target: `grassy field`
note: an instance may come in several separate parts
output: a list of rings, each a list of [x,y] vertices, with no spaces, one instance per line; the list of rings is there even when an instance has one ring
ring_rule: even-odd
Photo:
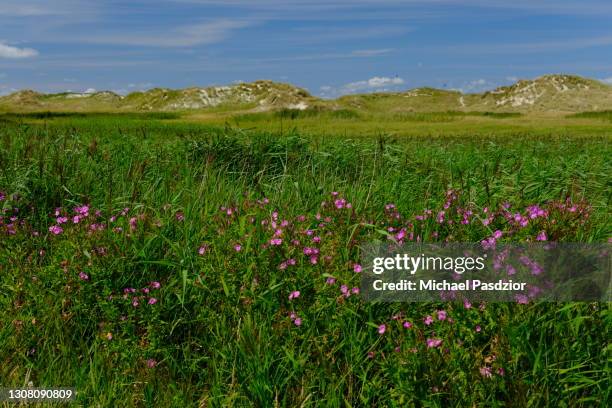
[[[531,242],[544,231],[549,240],[572,242],[609,242],[612,233],[609,212],[612,176],[609,114],[578,117],[531,117],[448,112],[365,117],[353,112],[287,112],[212,117],[199,114],[0,115],[0,360],[1,386],[76,387],[81,406],[367,406],[538,406],[547,407],[606,406],[610,398],[610,307],[608,303],[484,304],[441,303],[377,304],[363,302],[358,293],[360,244],[404,231],[407,240],[477,242],[501,230],[500,242]],[[535,204],[547,214],[518,227],[508,220],[507,214],[526,215]]]
[[[246,113],[242,114],[230,113],[213,114],[203,113],[185,113],[180,121],[221,126],[228,124],[233,127],[255,130],[278,134],[297,129],[304,134],[322,136],[339,136],[351,139],[384,135],[393,137],[432,138],[443,136],[471,138],[475,136],[508,138],[542,136],[568,138],[602,136],[612,136],[609,112],[588,112],[576,115],[529,114],[509,113],[444,111],[440,112],[380,112],[368,113],[347,109],[343,109],[336,111],[321,111],[311,110],[303,111],[287,110],[278,112]]]

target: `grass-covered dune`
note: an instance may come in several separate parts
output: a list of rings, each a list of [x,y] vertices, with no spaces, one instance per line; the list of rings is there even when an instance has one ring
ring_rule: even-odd
[[[523,242],[543,239],[570,242],[609,242],[610,234],[611,143],[604,131],[572,137],[563,129],[530,133],[527,126],[519,132],[486,132],[470,136],[450,129],[427,137],[409,137],[383,131],[371,137],[341,131],[325,135],[295,126],[265,129],[228,123],[206,124],[166,116],[3,116],[0,121],[0,377],[3,386],[75,387],[81,406],[441,406],[606,406],[610,398],[610,309],[608,303],[484,304],[445,303],[377,304],[363,302],[359,295],[360,244],[393,236],[397,240],[477,242],[494,236],[500,242]],[[478,118],[487,121],[503,121],[517,118]]]

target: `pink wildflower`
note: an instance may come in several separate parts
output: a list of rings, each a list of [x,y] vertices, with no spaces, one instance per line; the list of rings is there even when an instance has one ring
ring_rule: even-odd
[[[496,240],[494,237],[490,237],[486,239],[482,241],[481,240],[481,244],[483,248],[483,249],[487,250],[492,249],[494,249],[496,245]]]
[[[406,234],[406,231],[403,227],[396,235],[396,237],[395,237],[397,241],[401,241],[405,238]]]
[[[442,343],[442,341],[441,339],[429,338],[426,341],[426,343],[428,348],[435,348],[439,347]]]
[[[49,226],[49,230],[52,234],[57,235],[61,234],[63,231],[63,229],[58,225],[54,225],[50,227]]]
[[[515,297],[516,300],[518,304],[528,304],[529,300],[527,296],[523,294],[517,294]]]
[[[76,213],[86,217],[89,215],[89,206],[85,205],[77,207],[75,207],[74,210]]]
[[[487,366],[483,366],[485,367],[481,367],[480,370],[479,369],[481,375],[486,378],[491,378],[492,376],[491,368]]]

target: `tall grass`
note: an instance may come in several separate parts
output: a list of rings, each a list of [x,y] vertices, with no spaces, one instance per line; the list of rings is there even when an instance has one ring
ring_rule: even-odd
[[[447,189],[461,192],[462,206],[497,208],[508,200],[517,210],[533,203],[589,202],[591,215],[588,223],[568,230],[563,240],[606,241],[610,235],[610,144],[605,138],[518,137],[442,137],[430,139],[358,138],[315,138],[293,131],[277,134],[130,118],[62,118],[45,124],[3,123],[0,132],[0,191],[4,192],[0,242],[0,376],[3,386],[74,386],[83,406],[604,406],[609,397],[609,304],[599,303],[474,305],[468,309],[460,304],[376,305],[340,293],[339,283],[354,287],[358,279],[351,266],[359,260],[359,242],[374,239],[379,232],[364,225],[387,226],[386,204],[393,203],[405,217],[442,206]],[[311,229],[321,236],[321,257],[315,266],[289,243],[289,236],[278,249],[269,245],[271,222],[290,221],[285,233],[309,246],[304,230]],[[76,215],[74,208],[86,204],[90,207],[87,224],[67,222],[58,236],[48,231],[58,214]],[[441,227],[431,222],[442,238],[461,232],[469,240],[484,239],[482,226]],[[321,205],[336,190],[353,205],[349,210]],[[422,318],[444,308],[455,323],[437,321],[432,327],[423,325]],[[436,335],[445,339],[442,348],[426,348],[425,337]],[[400,313],[415,326],[409,331],[391,317]],[[289,256],[297,260],[296,266],[278,267]],[[139,306],[133,306],[133,296],[126,288],[138,290]],[[490,379],[479,370],[487,365],[495,370]],[[387,321],[387,333],[379,335],[376,326]],[[288,301],[289,292],[300,289],[300,298]],[[8,234],[10,221],[17,224],[15,235]],[[105,223],[104,230],[91,229],[91,224]],[[325,284],[330,275],[339,281],[335,284]],[[298,326],[291,312],[303,319]],[[158,303],[146,305],[152,296]]]

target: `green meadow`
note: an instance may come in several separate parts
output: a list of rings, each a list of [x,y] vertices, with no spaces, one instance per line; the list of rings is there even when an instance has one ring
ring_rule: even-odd
[[[319,111],[112,114],[50,113],[0,114],[0,385],[4,387],[75,387],[78,406],[123,407],[277,406],[332,407],[604,407],[609,405],[612,313],[608,302],[538,303],[366,303],[359,296],[360,247],[365,243],[391,237],[429,242],[479,242],[499,233],[499,242],[532,242],[538,239],[565,242],[610,242],[612,128],[609,112],[551,116],[472,112],[392,113],[347,110]],[[528,218],[535,205],[544,215]],[[528,221],[519,226],[513,220],[517,214]]]

